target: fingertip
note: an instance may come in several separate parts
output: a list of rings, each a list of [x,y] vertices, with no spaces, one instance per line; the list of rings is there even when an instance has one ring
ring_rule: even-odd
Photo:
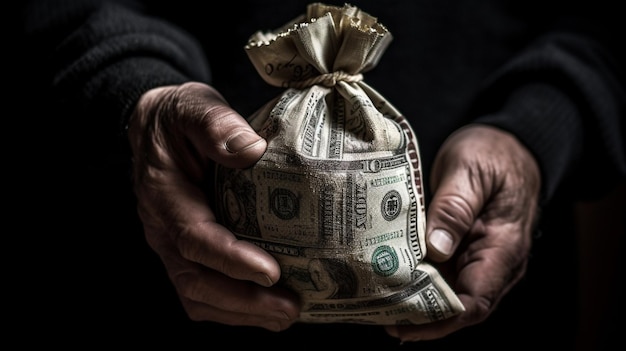
[[[234,154],[238,154],[246,151],[252,149],[257,149],[261,148],[264,150],[266,146],[266,141],[260,136],[256,133],[251,131],[242,131],[232,135],[227,139],[225,144],[227,151]]]
[[[245,279],[252,281],[257,284],[264,287],[270,287],[275,285],[280,280],[281,270],[279,263],[271,256],[267,257],[268,253],[264,253],[255,257],[251,256],[246,262],[252,266],[249,266],[250,272]]]
[[[253,131],[241,131],[228,137],[225,143],[225,148],[229,155],[230,161],[223,160],[224,164],[228,166],[232,166],[238,168],[245,168],[257,162],[263,155],[267,147],[267,141],[263,138]]]
[[[262,286],[266,287],[270,287],[275,283],[269,276],[269,275],[263,272],[258,272],[253,276],[252,280],[256,283]]]
[[[441,229],[433,229],[428,236],[428,242],[430,245],[431,249],[433,249],[440,255],[448,257],[452,254],[454,247],[454,239],[452,235],[448,231]]]

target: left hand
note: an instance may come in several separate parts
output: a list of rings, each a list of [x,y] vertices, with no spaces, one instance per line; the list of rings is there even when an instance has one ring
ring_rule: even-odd
[[[537,164],[531,153],[511,134],[493,127],[478,125],[471,125],[457,131],[446,140],[435,159],[431,178],[434,195],[427,212],[427,258],[440,264],[435,264],[458,295],[466,310],[460,314],[445,320],[422,325],[387,326],[386,330],[391,335],[405,341],[429,340],[441,338],[461,329],[482,322],[491,314],[505,295],[525,274],[534,226],[537,219],[540,187],[540,172]]]

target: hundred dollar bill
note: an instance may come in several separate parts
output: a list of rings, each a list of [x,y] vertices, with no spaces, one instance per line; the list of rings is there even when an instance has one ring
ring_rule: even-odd
[[[349,5],[342,7],[313,4],[308,7],[307,19],[274,35],[257,33],[246,48],[253,64],[268,83],[287,89],[248,118],[249,124],[268,141],[267,151],[255,165],[247,169],[234,169],[218,166],[215,174],[219,219],[240,238],[251,241],[271,253],[281,265],[282,274],[280,283],[299,294],[303,304],[300,321],[316,323],[420,324],[446,319],[465,310],[460,300],[434,267],[425,262],[425,209],[418,144],[414,133],[402,114],[363,80],[360,73],[374,67],[391,37],[390,33],[372,17]]]

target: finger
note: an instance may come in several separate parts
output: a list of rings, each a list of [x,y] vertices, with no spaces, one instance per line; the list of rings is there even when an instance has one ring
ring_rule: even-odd
[[[273,287],[267,288],[244,280],[234,279],[221,272],[216,271],[190,261],[180,256],[174,246],[158,239],[156,251],[159,252],[171,280],[189,317],[194,320],[211,321],[232,325],[242,325],[257,326],[272,330],[283,330],[295,322],[299,314],[299,301],[296,295],[282,288]]]
[[[185,104],[179,104],[182,114],[186,116],[193,116],[192,123],[184,124],[189,128],[183,132],[189,136],[194,146],[200,153],[204,153],[212,160],[227,167],[238,168],[245,168],[255,163],[265,152],[267,145],[265,139],[258,135],[245,119],[228,105],[221,95],[212,87],[199,83],[188,83],[181,86],[179,90],[184,91],[185,95],[193,98],[186,98]]]
[[[279,317],[256,315],[243,314],[230,311],[226,311],[214,306],[207,305],[188,300],[183,299],[182,303],[185,310],[190,319],[196,321],[209,321],[234,326],[246,326],[259,327],[274,331],[282,331],[287,329],[296,321],[293,319],[289,319],[285,316]],[[253,296],[249,298],[255,298]]]
[[[162,258],[172,271],[183,270],[174,266],[185,267],[185,259],[221,272],[235,279],[249,280],[263,286],[270,286],[276,283],[280,277],[280,266],[274,257],[257,246],[247,241],[237,239],[232,232],[214,221],[205,201],[197,200],[195,194],[186,194],[182,190],[173,195],[167,203],[179,210],[176,211],[145,209],[152,201],[141,202],[139,208],[140,215],[144,224],[145,235],[149,244]],[[157,221],[152,213],[161,213]]]
[[[296,295],[284,289],[276,287],[268,288],[244,281],[235,280],[215,271],[206,269],[200,272],[189,271],[178,274],[172,278],[182,298],[182,302],[189,317],[194,320],[201,321],[208,320],[230,325],[241,325],[258,326],[273,330],[284,330],[298,319],[299,303]]]
[[[176,245],[184,258],[221,272],[233,278],[251,280],[262,286],[271,286],[280,279],[280,267],[276,259],[267,252],[249,241],[237,239],[230,230],[217,223],[209,222],[199,224],[197,228],[176,237]]]

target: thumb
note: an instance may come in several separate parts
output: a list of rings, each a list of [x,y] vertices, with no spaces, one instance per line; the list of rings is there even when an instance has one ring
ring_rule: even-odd
[[[433,188],[433,197],[429,206],[427,216],[426,240],[427,244],[427,250],[429,258],[436,262],[444,262],[452,256],[463,238],[470,230],[484,204],[483,188],[475,177],[477,172],[462,162],[444,162],[443,157],[435,161],[432,177],[434,181]]]
[[[266,140],[259,135],[255,131],[243,117],[228,105],[226,101],[214,88],[202,83],[186,83],[179,88],[188,92],[183,95],[190,97],[186,104],[182,105],[187,115],[197,116],[198,120],[194,123],[189,124],[195,130],[189,130],[188,134],[197,150],[202,150],[215,162],[231,168],[246,168],[258,161],[265,151],[267,146]]]

